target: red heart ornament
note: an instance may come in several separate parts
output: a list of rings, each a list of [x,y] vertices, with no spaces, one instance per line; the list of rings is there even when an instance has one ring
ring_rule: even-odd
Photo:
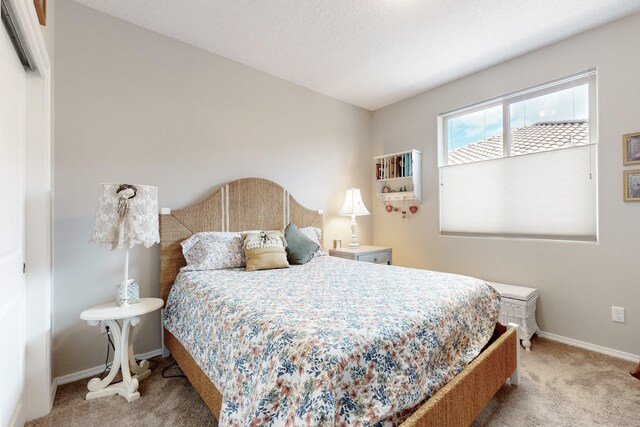
[[[410,206],[409,209],[412,214],[415,214],[418,209],[418,207],[416,206]]]
[[[393,208],[393,206],[391,205],[386,205],[385,207],[388,213],[389,211],[389,213],[392,212]]]

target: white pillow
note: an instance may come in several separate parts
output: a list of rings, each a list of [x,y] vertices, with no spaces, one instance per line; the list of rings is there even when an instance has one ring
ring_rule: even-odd
[[[319,245],[319,249],[316,252],[313,257],[329,255],[321,248],[323,247],[322,242],[322,230],[318,228],[314,227],[304,227],[299,230],[308,238]]]
[[[242,248],[242,240],[240,232],[201,232],[193,235],[181,243],[183,254],[188,264],[180,270],[182,271],[211,270],[245,267],[246,262],[244,252]]]

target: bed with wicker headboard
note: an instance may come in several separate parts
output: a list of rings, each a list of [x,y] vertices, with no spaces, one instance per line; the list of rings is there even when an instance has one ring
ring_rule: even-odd
[[[160,217],[160,263],[161,297],[166,301],[180,268],[186,264],[179,243],[196,233],[207,231],[229,231],[283,229],[290,221],[301,227],[312,226],[322,229],[323,220],[321,211],[308,209],[299,204],[284,188],[268,180],[256,178],[247,178],[234,181],[223,186],[201,203],[179,210],[164,209]],[[458,426],[469,425],[478,415],[505,381],[510,377],[512,384],[517,384],[519,343],[515,326],[504,330],[499,324],[496,328],[495,340],[471,363],[410,416],[402,425],[406,427],[419,426]],[[217,419],[219,418],[223,397],[182,344],[168,330],[164,329],[164,344]]]

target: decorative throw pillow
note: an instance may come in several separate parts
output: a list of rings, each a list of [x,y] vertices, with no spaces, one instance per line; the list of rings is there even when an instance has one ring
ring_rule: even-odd
[[[320,228],[314,227],[304,227],[300,229],[303,234],[311,240],[320,246],[314,255],[314,257],[329,255],[322,249],[322,232]]]
[[[246,259],[246,271],[252,271],[281,268],[285,268],[289,267],[285,250],[286,243],[282,231],[262,231],[258,232],[246,232],[241,234],[243,241],[243,248]]]
[[[181,271],[212,270],[243,267],[245,264],[245,257],[242,248],[242,242],[241,233],[237,232],[201,232],[193,235],[181,243],[182,249],[187,265],[181,269]]]
[[[308,238],[305,234],[301,232],[295,224],[290,223],[286,228],[284,232],[284,235],[287,245],[285,249],[287,254],[287,259],[290,264],[299,265],[309,262],[319,248],[319,244]]]

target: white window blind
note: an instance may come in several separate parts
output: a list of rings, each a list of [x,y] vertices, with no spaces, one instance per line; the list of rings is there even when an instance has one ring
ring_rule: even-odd
[[[495,235],[518,237],[534,237],[579,240],[595,240],[597,224],[596,215],[595,144],[588,145],[521,156],[504,158],[441,168],[441,230],[443,234]]]

